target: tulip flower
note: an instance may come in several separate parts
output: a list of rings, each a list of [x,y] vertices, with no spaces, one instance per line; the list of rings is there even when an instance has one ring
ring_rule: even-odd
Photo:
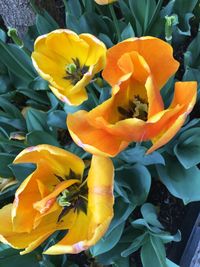
[[[95,0],[96,3],[100,5],[105,5],[110,4],[117,1],[118,0]]]
[[[24,249],[21,254],[28,253],[37,247],[46,239],[57,230],[68,230],[67,234],[56,244],[48,248],[44,253],[49,254],[79,253],[93,245],[103,236],[108,227],[113,215],[113,165],[110,159],[99,156],[93,156],[90,168],[86,167],[82,159],[71,153],[59,148],[48,145],[40,145],[23,150],[16,158],[13,163],[36,163],[36,170],[27,177],[22,183],[16,192],[14,202],[3,207],[0,211],[0,241],[18,249]],[[88,172],[87,178],[84,174]]]
[[[32,56],[33,65],[41,77],[50,83],[50,88],[55,95],[62,101],[67,103],[70,105],[79,105],[88,98],[87,93],[85,88],[89,83],[94,75],[99,72],[104,68],[105,64],[106,48],[104,44],[94,36],[90,34],[80,34],[79,36],[75,33],[66,29],[60,29],[41,36],[36,39]]]
[[[112,96],[106,101],[89,112],[81,110],[73,114],[68,115],[67,122],[68,128],[73,139],[77,144],[87,151],[96,155],[115,156],[129,145],[130,142],[139,142],[151,140],[153,144],[146,153],[150,153],[164,145],[171,140],[185,122],[187,116],[191,111],[196,101],[197,89],[197,82],[175,82],[174,97],[169,107],[165,109],[161,95],[160,90],[170,77],[175,73],[180,64],[173,58],[172,46],[157,38],[151,37],[144,37],[140,38],[132,38],[124,41],[110,48],[107,53],[107,63],[103,73],[104,79],[108,81],[112,87]]]

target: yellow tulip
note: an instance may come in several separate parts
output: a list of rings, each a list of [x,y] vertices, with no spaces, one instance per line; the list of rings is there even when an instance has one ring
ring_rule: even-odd
[[[0,241],[18,249],[24,249],[20,254],[25,254],[33,250],[37,247],[46,239],[57,230],[69,230],[61,241],[47,249],[44,253],[49,254],[79,253],[93,245],[104,235],[109,225],[113,215],[113,175],[114,171],[112,161],[107,158],[97,156],[93,156],[87,178],[83,175],[85,167],[83,160],[71,153],[59,148],[48,145],[40,145],[23,150],[16,158],[14,163],[35,163],[38,168],[24,180],[16,192],[14,202],[3,207],[0,211]]]
[[[105,5],[110,4],[117,1],[118,0],[95,0],[96,3],[100,5]]]
[[[105,67],[106,47],[102,42],[94,36],[90,34],[80,34],[79,36],[75,33],[66,29],[59,29],[45,35],[41,36],[36,39],[32,56],[33,65],[41,77],[50,82],[50,88],[55,95],[62,101],[72,105],[79,105],[88,98],[87,93],[85,88],[89,83],[95,74],[101,71]]]

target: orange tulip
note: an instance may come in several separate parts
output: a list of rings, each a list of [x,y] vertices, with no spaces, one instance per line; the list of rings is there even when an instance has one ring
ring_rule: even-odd
[[[90,153],[107,156],[114,156],[127,147],[129,143],[133,141],[138,142],[150,140],[154,143],[147,153],[150,153],[164,145],[171,140],[185,122],[187,116],[191,111],[196,101],[197,89],[197,82],[179,82],[175,83],[175,88],[174,97],[170,106],[165,110],[160,90],[170,77],[175,73],[178,68],[179,64],[173,57],[172,47],[162,40],[152,37],[143,37],[141,38],[132,38],[124,41],[109,49],[107,55],[107,64],[103,73],[103,77],[112,85],[112,97],[89,112],[81,110],[73,114],[68,115],[67,122],[68,128],[73,139],[77,144]]]
[[[95,0],[96,3],[100,5],[105,5],[110,4],[117,1],[118,0]]]
[[[47,249],[44,254],[53,254],[78,253],[95,244],[104,234],[108,227],[113,215],[113,165],[111,160],[107,158],[97,156],[93,156],[87,179],[83,174],[85,166],[83,161],[75,155],[62,149],[48,145],[38,145],[38,146],[25,149],[16,158],[14,163],[24,163],[29,162],[37,164],[36,170],[25,179],[16,192],[13,204],[6,205],[0,211],[0,241],[18,249],[24,249],[20,254],[25,254],[31,251],[37,247],[46,239],[57,230],[69,230],[61,241]]]
[[[105,67],[106,48],[104,44],[94,36],[90,34],[80,34],[79,36],[75,33],[66,29],[59,29],[45,35],[41,36],[36,39],[32,56],[33,63],[35,68],[41,77],[50,82],[50,88],[55,95],[62,101],[67,103],[70,105],[79,105],[88,98],[87,93],[85,88],[95,74],[101,71]]]

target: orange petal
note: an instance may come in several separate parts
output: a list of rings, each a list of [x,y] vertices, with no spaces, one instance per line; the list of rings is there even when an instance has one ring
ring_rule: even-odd
[[[186,119],[188,114],[190,113],[194,106],[196,101],[197,93],[197,83],[195,82],[177,82],[175,85],[175,92],[174,97],[171,104],[169,108],[166,112],[156,124],[155,122],[155,127],[157,128],[158,136],[156,136],[153,140],[153,145],[147,152],[148,154],[152,152],[165,144],[171,140],[180,129],[184,123]]]
[[[69,131],[75,143],[80,146],[85,150],[91,153],[104,156],[113,156],[117,154],[127,146],[128,146],[128,142],[121,140],[121,138],[117,136],[114,136],[103,129],[100,129],[96,128],[88,123],[87,117],[87,113],[84,111],[80,111],[73,114],[69,114],[67,118],[67,123]]]
[[[161,88],[173,74],[178,70],[179,64],[173,57],[173,52],[172,48],[169,44],[165,42],[160,39],[153,37],[143,37],[139,38],[131,38],[124,41],[114,46],[108,50],[107,55],[107,63],[105,68],[103,72],[103,76],[105,80],[106,80],[113,86],[118,83],[119,79],[123,75],[123,71],[118,67],[118,60],[126,53],[134,52],[134,51],[138,52],[140,56],[142,56],[147,63],[149,67],[152,76],[157,87]]]

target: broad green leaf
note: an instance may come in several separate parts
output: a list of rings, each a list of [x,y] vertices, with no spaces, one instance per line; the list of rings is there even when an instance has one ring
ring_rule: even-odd
[[[13,177],[12,173],[9,168],[8,165],[12,163],[15,157],[16,156],[11,154],[5,153],[0,153],[0,160],[1,164],[0,171],[0,177],[7,178]]]
[[[147,168],[139,164],[135,164],[129,168],[117,171],[116,174],[115,180],[117,185],[123,190],[125,195],[122,195],[122,197],[126,196],[126,201],[128,200],[133,206],[136,205],[140,205],[144,203],[147,198],[150,189],[151,181],[151,176]]]
[[[141,212],[144,219],[147,223],[153,226],[163,229],[163,226],[162,225],[157,218],[157,212],[155,206],[150,203],[145,203],[141,208]]]
[[[15,164],[13,163],[9,165],[9,167],[13,174],[16,179],[20,182],[21,182],[25,179],[34,171],[35,171],[36,167],[36,164],[30,163],[19,163]]]
[[[179,266],[170,260],[168,259],[166,259],[167,267],[179,267]]]
[[[119,260],[115,261],[114,262],[114,266],[117,267],[129,267],[130,265],[130,261],[128,257],[126,258],[120,258]],[[133,265],[132,267],[134,267]]]
[[[185,67],[190,66],[188,67],[196,68],[200,69],[200,45],[199,47],[200,39],[200,33],[199,31],[196,37],[195,37],[188,47],[187,50],[184,55],[184,63]]]
[[[145,154],[147,150],[146,148],[137,144],[136,145],[136,146],[132,148],[129,148],[121,152],[118,156],[121,160],[123,160],[128,163],[139,163],[144,165],[159,164],[165,164],[164,158],[156,151],[148,155]]]
[[[113,264],[119,260],[123,259],[123,256],[122,258],[120,254],[125,248],[126,250],[127,244],[128,243],[122,243],[118,242],[116,246],[112,249],[104,253],[97,256],[96,258],[97,262],[98,262],[106,266],[110,264]]]
[[[47,116],[47,124],[50,126],[58,128],[67,129],[66,120],[67,115],[66,114],[64,111],[60,110],[54,110],[56,111],[49,112]]]
[[[5,44],[7,36],[5,32],[1,29],[0,30],[0,40],[4,42]]]
[[[30,267],[40,267],[39,259],[41,258],[41,255],[35,252],[24,255],[20,255],[18,251],[10,248],[11,249],[7,249],[7,256],[1,258],[1,252],[0,255],[0,267],[5,267],[3,266],[9,267],[13,267],[13,263],[16,266],[25,267],[29,266]]]
[[[65,11],[69,13],[75,17],[78,18],[82,15],[82,10],[80,2],[80,0],[67,0],[67,4],[65,10]]]
[[[41,76],[39,76],[35,78],[29,85],[30,88],[37,91],[40,90],[48,90],[49,88],[48,82],[40,77]]]
[[[114,211],[114,218],[112,220],[108,230],[107,229],[107,233],[109,233],[114,230],[113,229],[126,220],[133,210],[134,210],[135,206],[130,205],[124,202],[122,197],[117,197],[115,198]]]
[[[146,232],[142,234],[137,236],[133,239],[131,240],[133,240],[128,248],[125,249],[121,254],[122,257],[126,257],[138,250],[145,242],[147,234]]]
[[[0,97],[0,106],[6,113],[10,115],[14,118],[17,118],[22,120],[22,122],[24,122],[24,118],[22,114],[17,107],[9,102],[9,101],[2,97]]]
[[[103,43],[104,41],[104,45],[105,44],[107,48],[109,48],[113,46],[113,43],[109,36],[105,34],[101,33],[98,35],[98,37]]]
[[[95,257],[108,251],[112,249],[117,243],[121,237],[125,224],[125,222],[124,222],[119,225],[111,232],[110,233],[105,235],[97,244],[90,249],[91,253],[92,253],[93,257]]]
[[[27,128],[29,132],[32,131],[36,130],[41,131],[49,131],[49,128],[47,124],[47,114],[45,112],[41,111],[31,108],[29,108],[26,113],[26,118]]]
[[[35,146],[41,144],[47,144],[59,147],[60,146],[56,138],[48,133],[44,131],[32,131],[28,133],[26,137],[27,144],[30,146]]]
[[[1,75],[0,73],[0,93],[1,95],[10,91],[12,87],[10,79],[9,79],[8,75],[4,74]],[[1,69],[0,72],[1,74]]]
[[[32,64],[31,59],[26,53],[15,45],[13,44],[7,44],[3,43],[0,39],[0,53],[1,57],[0,58],[0,62],[4,63],[10,71],[17,75],[19,78],[28,82],[32,81],[36,76],[36,74]]]
[[[164,245],[160,239],[155,237],[149,236],[149,238],[146,242],[142,247],[141,252],[141,258],[143,266],[144,267],[149,267],[149,264],[154,267],[167,267],[166,260],[166,254]]]
[[[124,29],[122,33],[121,34],[122,41],[123,40],[130,38],[135,37],[135,33],[130,23],[124,28]]]
[[[37,101],[35,102],[41,105],[44,105],[49,106],[49,100],[45,92],[41,91],[37,91],[29,88],[18,88],[18,90],[17,91],[22,94],[28,97],[32,100]],[[26,101],[28,102],[29,101],[30,103],[30,100]]]
[[[170,193],[176,197],[181,198],[185,204],[187,204],[193,201],[199,201],[200,199],[200,171],[197,167],[193,167],[189,169],[185,169],[179,162],[176,157],[172,156],[168,154],[165,154],[165,156],[166,166],[158,165],[157,166],[158,176],[159,174],[160,179],[170,192]]]
[[[43,10],[41,14],[38,13],[36,16],[36,23],[37,29],[40,35],[42,35],[50,32],[59,28],[59,26],[55,20],[49,15],[47,11]]]
[[[178,159],[185,169],[189,169],[189,168],[193,167],[199,163],[200,163],[200,143],[199,139],[200,133],[200,128],[192,128],[182,133],[179,138],[177,143],[174,148],[174,152]]]

